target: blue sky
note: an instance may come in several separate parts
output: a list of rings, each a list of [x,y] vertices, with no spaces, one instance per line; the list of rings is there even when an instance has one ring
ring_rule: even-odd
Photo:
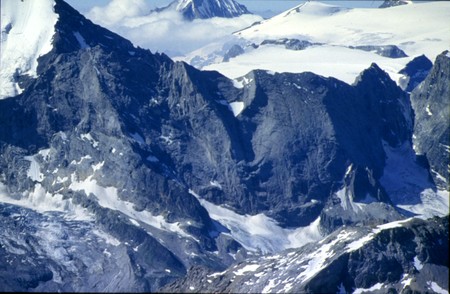
[[[238,2],[246,6],[251,11],[255,13],[263,12],[269,10],[275,13],[281,12],[293,7],[305,1],[303,0],[238,0]],[[324,0],[320,2],[331,3],[338,6],[351,7],[361,7],[374,8],[379,6],[384,1],[380,0]],[[111,0],[65,0],[71,5],[82,13],[89,11],[94,6],[104,6]],[[161,7],[166,6],[174,0],[145,0],[147,4],[150,8]]]

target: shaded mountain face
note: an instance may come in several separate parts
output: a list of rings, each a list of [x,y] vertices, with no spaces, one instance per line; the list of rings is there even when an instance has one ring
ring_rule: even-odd
[[[449,167],[450,161],[449,157],[450,147],[450,90],[448,82],[450,78],[450,56],[447,50],[437,57],[433,67],[427,77],[419,86],[415,88],[411,94],[411,99],[415,114],[415,118],[414,143],[416,152],[425,156],[433,172],[433,177],[435,181],[445,185],[449,180]],[[444,182],[441,181],[444,177]]]
[[[237,17],[244,14],[250,14],[250,13],[245,6],[233,0],[175,0],[165,8],[160,9],[160,11],[167,9],[174,9],[182,14],[184,18],[188,20],[201,19],[206,19],[215,17],[219,17],[230,18]]]
[[[424,54],[415,58],[406,65],[403,69],[399,71],[399,74],[405,75],[399,81],[400,86],[404,91],[409,92],[413,90],[423,81],[424,81],[427,76],[433,65],[433,64]]]
[[[15,78],[22,91],[19,95],[0,100],[0,215],[3,220],[0,257],[18,270],[0,276],[0,283],[5,291],[153,291],[184,276],[190,266],[201,266],[213,271],[223,271],[233,263],[255,255],[263,242],[245,247],[236,240],[236,228],[219,223],[205,207],[225,207],[242,215],[264,214],[285,228],[309,226],[316,220],[322,232],[331,232],[343,225],[375,224],[404,218],[382,181],[387,165],[387,150],[412,150],[413,114],[407,95],[375,64],[363,72],[353,85],[310,73],[288,74],[253,71],[237,80],[230,80],[216,72],[200,71],[184,63],[174,62],[164,55],[134,47],[129,41],[90,22],[61,0],[57,0],[54,9],[58,16],[51,51],[39,58],[36,78],[18,72]]]

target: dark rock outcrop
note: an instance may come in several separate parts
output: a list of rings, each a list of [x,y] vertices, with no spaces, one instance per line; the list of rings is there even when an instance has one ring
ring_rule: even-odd
[[[244,53],[245,52],[243,48],[240,46],[236,44],[235,44],[226,52],[223,58],[223,62],[227,62],[232,58],[236,57]]]
[[[392,58],[400,58],[407,57],[406,53],[395,45],[362,45],[358,46],[349,46],[349,48],[372,52],[373,52],[378,55],[385,57]]]
[[[426,158],[432,170],[436,172],[432,174],[436,182],[448,188],[449,179],[450,149],[450,89],[449,85],[450,73],[450,59],[448,50],[438,55],[433,66],[425,80],[421,84],[415,88],[411,94],[411,99],[415,114],[414,140],[415,150],[417,154],[423,154]],[[444,183],[440,177],[445,178]]]
[[[407,92],[411,92],[413,90],[423,81],[424,81],[427,76],[433,65],[433,64],[424,54],[415,58],[406,65],[403,69],[398,72],[404,76],[400,81],[400,85],[403,90]]]
[[[265,40],[260,44],[261,46],[270,44],[273,45],[283,45],[286,49],[295,51],[307,49],[305,48],[315,45],[321,45],[318,43],[312,43],[308,41],[304,40],[295,39],[281,38],[283,39],[273,40]]]

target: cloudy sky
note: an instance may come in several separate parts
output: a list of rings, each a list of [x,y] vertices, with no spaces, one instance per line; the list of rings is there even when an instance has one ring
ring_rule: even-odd
[[[278,13],[295,6],[306,0],[239,0],[238,2],[246,6],[251,12],[258,13],[269,11],[273,13]],[[383,0],[324,0],[320,2],[326,2],[341,6],[352,7],[378,7]],[[65,0],[79,10],[83,12],[89,11],[94,6],[104,6],[111,1],[109,0]],[[164,7],[174,0],[146,0],[144,1],[150,9],[158,7]]]
[[[163,52],[172,57],[181,56],[209,44],[230,36],[234,32],[263,19],[261,15],[265,17],[272,16],[302,3],[306,0],[242,0],[237,2],[245,5],[255,15],[244,15],[234,19],[216,18],[205,20],[196,20],[189,22],[183,20],[179,14],[172,12],[150,13],[155,7],[164,7],[174,0],[67,0],[67,2],[94,22],[103,26],[129,39],[137,46],[149,49],[154,52]],[[328,0],[323,2],[330,3],[337,6],[374,8],[379,6],[381,2],[377,0],[355,1],[332,1]]]

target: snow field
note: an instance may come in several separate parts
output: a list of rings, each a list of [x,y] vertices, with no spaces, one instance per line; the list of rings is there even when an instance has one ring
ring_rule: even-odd
[[[437,55],[448,48],[450,37],[450,28],[448,20],[450,16],[450,3],[437,1],[426,3],[415,3],[382,9],[360,8],[349,9],[326,4],[315,1],[311,1],[300,5],[293,9],[235,34],[247,39],[258,40],[273,39],[287,37],[298,37],[314,42],[325,43],[331,45],[357,46],[362,45],[397,45],[410,56],[425,54],[429,59],[434,60]]]
[[[350,84],[354,82],[355,78],[374,61],[398,83],[402,76],[397,73],[414,57],[424,54],[433,62],[437,55],[448,49],[450,42],[450,2],[436,1],[428,3],[416,3],[383,9],[363,8],[348,9],[312,1],[300,5],[290,10],[233,34],[240,39],[233,41],[237,44],[259,44],[265,40],[275,40],[286,38],[304,40],[322,45],[315,45],[299,51],[289,50],[280,45],[264,45],[255,49],[248,47],[243,54],[224,62],[220,60],[220,45],[205,47],[187,55],[184,60],[194,63],[202,59],[200,68],[210,70],[216,70],[233,79],[246,74],[253,69],[298,73],[308,71],[327,77],[334,77]],[[362,45],[395,45],[404,51],[408,56],[403,58],[390,58],[357,49],[350,49],[349,46],[360,46]],[[229,37],[223,44],[233,42]]]
[[[27,1],[5,0],[1,2],[1,21],[0,80],[0,99],[15,96],[21,93],[22,89],[18,86],[15,75],[26,74],[36,78],[37,62],[37,58],[49,52],[52,48],[52,38],[55,32],[54,27],[58,19],[58,15],[53,12],[54,0]]]

